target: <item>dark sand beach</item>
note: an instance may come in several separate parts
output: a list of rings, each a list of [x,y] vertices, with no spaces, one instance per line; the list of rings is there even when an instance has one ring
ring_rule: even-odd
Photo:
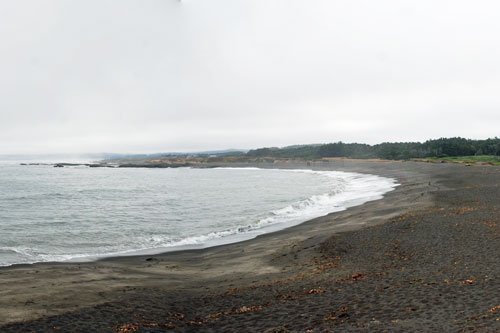
[[[410,331],[419,332],[500,331],[500,167],[404,162],[331,161],[327,162],[263,164],[259,167],[304,168],[361,172],[396,178],[401,185],[382,199],[313,220],[291,228],[239,243],[198,250],[183,251],[158,255],[110,258],[90,263],[48,263],[0,268],[0,332],[162,332],[166,331],[193,332],[285,332],[354,331],[387,332]]]

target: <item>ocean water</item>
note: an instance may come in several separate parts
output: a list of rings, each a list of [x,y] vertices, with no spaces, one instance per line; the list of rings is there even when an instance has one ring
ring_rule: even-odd
[[[51,166],[24,166],[4,163],[0,168],[0,266],[51,261],[85,261],[107,256],[153,253],[189,248],[199,248],[250,239],[260,234],[282,229],[321,216],[372,200],[379,199],[398,184],[392,179],[363,174],[326,171],[237,168],[196,169],[188,168],[164,169],[99,168],[77,167],[55,168]]]

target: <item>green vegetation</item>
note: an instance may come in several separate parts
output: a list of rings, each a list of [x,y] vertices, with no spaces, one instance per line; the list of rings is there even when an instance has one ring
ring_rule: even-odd
[[[354,143],[345,143],[341,142],[325,144],[313,145],[293,146],[281,148],[262,148],[248,151],[246,157],[262,158],[266,157],[273,158],[289,158],[314,159],[332,157],[340,157],[364,159],[369,158],[377,158],[395,160],[420,159],[437,158],[444,159],[463,156],[472,156],[477,162],[498,163],[497,156],[500,156],[500,138],[495,138],[483,140],[474,140],[456,137],[458,138],[442,138],[434,140],[429,140],[423,143],[417,142],[403,142],[389,143],[389,142],[373,145]]]
[[[479,155],[475,156],[465,156],[449,157],[439,158],[435,157],[431,158],[427,158],[430,160],[439,160],[460,163],[467,163],[471,164],[480,163],[488,163],[494,165],[500,165],[500,156],[486,155]]]
[[[247,154],[247,156],[252,157],[260,157],[287,158],[292,158],[313,159],[320,158],[319,151],[324,145],[304,145],[300,146],[293,146],[282,148],[272,147],[274,148],[262,148],[254,150],[250,150]]]

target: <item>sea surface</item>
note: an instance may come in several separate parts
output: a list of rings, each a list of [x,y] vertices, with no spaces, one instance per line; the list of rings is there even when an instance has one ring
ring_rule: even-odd
[[[370,175],[329,171],[260,169],[254,168],[225,168],[205,169],[185,168],[163,169],[128,168],[91,168],[83,166],[58,168],[47,165],[23,166],[12,164],[0,164],[0,266],[51,261],[86,261],[108,256],[154,253],[190,248],[200,248],[249,239],[261,234],[278,230],[321,216],[372,200],[377,200],[397,186],[396,180]]]

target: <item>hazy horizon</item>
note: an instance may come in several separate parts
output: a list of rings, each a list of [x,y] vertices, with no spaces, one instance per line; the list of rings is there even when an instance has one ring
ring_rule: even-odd
[[[9,0],[0,3],[0,73],[0,155],[21,154],[84,154],[105,152],[125,154],[222,150],[230,148],[245,149],[343,141],[373,144],[400,141],[423,141],[442,137],[491,138],[497,136],[500,119],[499,68],[500,45],[496,36],[500,23],[496,17],[500,4],[493,1],[421,1],[417,3],[397,0],[351,2],[322,0],[313,1],[212,0],[152,0],[147,2],[105,0],[78,2],[61,0],[20,2]]]
[[[313,143],[299,143],[283,146],[273,146],[271,145],[248,148],[225,148],[201,150],[189,150],[183,151],[179,150],[165,151],[134,151],[112,152],[100,151],[76,153],[72,152],[38,153],[22,153],[0,154],[0,159],[11,157],[15,158],[20,157],[55,157],[59,156],[64,157],[84,158],[89,157],[100,157],[108,155],[148,155],[171,154],[180,154],[217,153],[234,151],[235,152],[241,151],[242,152],[247,152],[254,149],[265,148],[283,148],[297,146],[310,146],[341,142],[347,144],[353,143],[366,144],[365,142],[349,142],[340,140],[335,142]],[[410,141],[415,142],[423,143],[426,141],[440,139],[443,137],[438,138],[431,138],[421,141]],[[464,139],[479,140],[493,139],[497,137],[492,137],[488,138],[482,138],[476,139],[466,138]],[[374,145],[388,143],[387,142],[377,142],[368,145]],[[399,142],[411,142],[409,141],[396,141]],[[397,143],[395,141],[389,143]]]

